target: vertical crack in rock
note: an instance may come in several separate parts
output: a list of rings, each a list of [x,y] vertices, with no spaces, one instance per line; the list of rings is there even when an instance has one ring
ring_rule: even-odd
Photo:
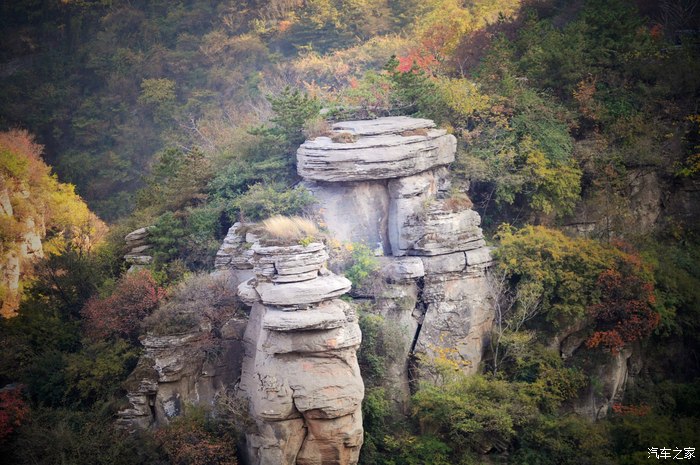
[[[418,288],[418,294],[416,304],[414,311],[414,316],[418,322],[416,330],[414,334],[409,353],[411,357],[414,357],[417,343],[420,336],[420,333],[427,309],[427,308],[423,300],[423,294],[425,279],[422,277],[415,280]]]

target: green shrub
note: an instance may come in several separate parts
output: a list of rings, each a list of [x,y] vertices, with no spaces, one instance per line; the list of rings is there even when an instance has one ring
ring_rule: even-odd
[[[301,213],[314,202],[314,198],[309,191],[302,187],[292,188],[287,188],[279,184],[266,185],[262,184],[254,184],[247,191],[232,202],[232,209],[229,209],[229,216],[233,218],[239,218],[245,221],[259,221],[275,215],[293,216]]]
[[[345,276],[352,282],[353,288],[357,289],[365,285],[379,268],[379,262],[373,251],[367,245],[360,243],[353,243],[349,261],[344,271]]]

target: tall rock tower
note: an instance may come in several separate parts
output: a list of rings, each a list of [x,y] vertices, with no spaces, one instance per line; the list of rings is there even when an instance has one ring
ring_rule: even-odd
[[[352,306],[338,298],[350,290],[350,283],[346,278],[334,275],[324,267],[328,258],[324,244],[315,242],[305,245],[262,245],[254,234],[247,233],[255,277],[239,285],[239,296],[252,307],[244,338],[245,353],[239,391],[247,400],[255,428],[247,434],[247,453],[250,464],[271,465],[308,465],[317,464],[340,465],[356,464],[363,439],[361,408],[364,390],[356,356],[361,340],[360,329]]]
[[[306,141],[297,152],[298,170],[306,186],[318,200],[319,211],[332,236],[339,240],[365,243],[382,256],[382,291],[374,296],[375,306],[402,334],[406,359],[413,355],[448,356],[467,373],[476,372],[489,336],[494,316],[486,278],[486,270],[491,264],[490,249],[485,246],[478,213],[471,209],[471,202],[463,195],[453,193],[447,167],[455,159],[456,139],[429,120],[406,117],[387,117],[373,120],[338,122],[329,135]],[[394,385],[399,387],[407,399],[409,378],[407,363],[403,363],[393,368]]]

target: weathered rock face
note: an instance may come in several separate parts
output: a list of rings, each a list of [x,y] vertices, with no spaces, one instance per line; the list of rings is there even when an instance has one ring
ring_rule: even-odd
[[[381,289],[374,297],[376,309],[396,328],[400,328],[405,357],[420,354],[431,356],[448,353],[469,373],[477,371],[491,329],[493,313],[486,281],[486,271],[491,263],[490,250],[485,246],[478,214],[465,205],[449,198],[450,182],[446,165],[453,162],[456,148],[454,137],[434,128],[433,121],[404,117],[392,117],[366,121],[352,121],[335,124],[331,137],[321,137],[304,143],[297,152],[298,171],[318,201],[320,219],[338,240],[364,243],[382,256]],[[408,396],[408,367],[402,360],[392,368],[393,382],[403,393],[404,401]],[[343,140],[349,143],[338,143],[333,140]]]
[[[210,328],[200,328],[187,333],[161,336],[149,335],[142,340],[145,352],[141,357],[136,368],[130,375],[125,385],[130,406],[118,413],[118,424],[130,429],[168,424],[169,420],[181,414],[185,404],[207,405],[212,406],[218,395],[226,391],[239,377],[243,350],[242,343],[246,320],[240,317],[234,317],[217,330],[216,351],[208,352],[202,349],[212,345]]]
[[[41,240],[45,233],[44,224],[37,224],[32,217],[27,217],[23,222],[22,228],[24,232],[20,239],[10,246],[0,258],[0,286],[5,291],[3,297],[0,301],[0,317],[11,317],[16,315],[16,311],[19,305],[20,295],[20,287],[21,275],[30,267],[26,266],[33,261],[44,256],[43,246]],[[4,216],[12,217],[14,213],[9,190],[4,187],[5,180],[0,175],[0,214],[0,218]]]
[[[253,306],[244,339],[245,352],[239,392],[249,402],[249,411],[256,424],[255,431],[247,433],[247,455],[250,464],[356,464],[363,437],[361,406],[364,390],[356,356],[361,340],[361,334],[353,308],[347,303],[336,298],[350,290],[350,281],[328,271],[325,267],[328,256],[322,243],[312,243],[305,246],[252,246],[253,255],[250,260],[256,275],[239,286],[239,296]]]

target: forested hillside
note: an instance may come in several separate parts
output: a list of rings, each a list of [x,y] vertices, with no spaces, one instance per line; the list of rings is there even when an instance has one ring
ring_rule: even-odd
[[[314,199],[296,174],[296,150],[305,139],[327,134],[332,122],[395,115],[427,117],[458,138],[449,201],[478,211],[494,255],[496,318],[489,348],[477,375],[463,376],[449,358],[433,360],[437,383],[416,387],[406,417],[391,410],[387,372],[392,360],[391,328],[371,308],[362,313],[363,344],[358,354],[366,391],[363,407],[365,437],[360,464],[522,463],[551,464],[647,463],[649,448],[695,448],[700,434],[700,222],[700,5],[694,0],[380,0],[256,0],[242,1],[36,0],[0,4],[0,260],[18,250],[28,230],[41,225],[44,257],[37,257],[12,299],[19,316],[0,321],[0,453],[19,464],[237,463],[234,445],[246,422],[232,408],[213,416],[198,407],[161,430],[132,434],[114,427],[114,413],[124,406],[124,382],[143,351],[139,338],[154,328],[159,317],[200,297],[209,311],[243,311],[196,288],[219,289],[199,274],[211,271],[217,249],[234,221],[256,222],[274,215],[313,215]],[[605,365],[623,353],[637,371],[609,410],[589,414],[585,402],[605,392]],[[154,263],[137,273],[126,274],[124,234],[148,225]],[[349,247],[345,273],[356,287],[372,277],[377,265],[367,244]],[[573,333],[583,336],[568,354],[551,349]],[[108,235],[80,199],[111,229]],[[8,300],[6,287],[0,287],[0,301]]]

